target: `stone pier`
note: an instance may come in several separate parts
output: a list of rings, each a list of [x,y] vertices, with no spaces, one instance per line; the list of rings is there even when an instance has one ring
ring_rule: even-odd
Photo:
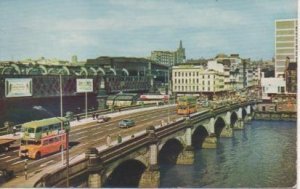
[[[98,173],[91,173],[90,175],[89,173],[88,180],[88,187],[91,188],[100,188],[102,185],[101,179],[101,175]]]
[[[232,137],[233,135],[233,129],[231,128],[230,127],[229,125],[225,127],[220,134],[220,137]]]
[[[204,149],[211,149],[216,148],[217,144],[217,140],[215,136],[208,136],[208,138],[207,136],[203,142],[202,147]]]
[[[158,188],[160,184],[160,173],[158,169],[154,170],[156,169],[147,169],[142,175],[140,179],[139,186],[139,188]]]
[[[234,129],[238,130],[243,129],[244,129],[244,121],[240,118],[239,118],[234,125]]]
[[[184,149],[183,150],[179,155],[177,158],[177,160],[176,164],[185,165],[189,165],[194,163],[194,151],[192,147],[193,146],[189,146]]]

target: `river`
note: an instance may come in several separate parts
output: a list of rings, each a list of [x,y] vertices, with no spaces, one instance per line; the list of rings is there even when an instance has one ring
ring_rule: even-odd
[[[296,126],[296,122],[280,121],[253,121],[246,125],[244,130],[234,130],[234,138],[221,138],[218,140],[217,149],[200,149],[195,152],[195,160],[193,165],[161,165],[161,187],[200,187],[209,188],[220,187],[224,188],[241,187],[293,187],[296,183],[296,138],[297,134]]]

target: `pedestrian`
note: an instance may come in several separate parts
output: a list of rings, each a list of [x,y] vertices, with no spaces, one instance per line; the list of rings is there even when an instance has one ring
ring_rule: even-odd
[[[107,135],[106,142],[108,147],[112,146],[111,145],[111,136],[109,135]]]
[[[135,136],[133,133],[131,136],[132,140]]]
[[[15,125],[14,127],[13,125],[13,136],[16,136],[16,130],[17,130]]]
[[[80,116],[78,115],[76,117],[78,122],[79,120],[80,122]]]
[[[97,112],[96,115],[95,115],[97,120],[98,120],[99,114]]]
[[[122,138],[120,134],[118,134],[117,140],[119,144],[122,143]]]
[[[94,113],[92,114],[93,120],[95,120],[96,114]]]

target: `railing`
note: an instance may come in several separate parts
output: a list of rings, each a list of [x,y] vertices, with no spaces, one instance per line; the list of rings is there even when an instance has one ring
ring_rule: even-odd
[[[136,150],[146,146],[153,140],[149,137],[148,132],[138,136],[106,149],[99,152],[99,156],[103,163],[106,164],[112,162],[120,157],[130,153]],[[65,182],[66,176],[66,168],[64,167],[55,171],[50,174],[45,175],[41,178],[35,183],[34,187],[45,187],[60,186]],[[187,127],[187,119],[181,119],[172,123],[155,129],[155,133],[158,139],[161,139],[184,129]],[[84,158],[74,163],[69,166],[69,178],[71,179],[83,173],[87,172],[87,165],[88,159]],[[215,113],[210,111],[206,111],[198,114],[197,113],[190,116],[192,123],[204,120],[211,117],[215,117]],[[247,102],[249,103],[234,104],[231,106],[224,106],[218,107],[214,110],[221,113],[233,109],[247,105],[255,103],[253,102]]]

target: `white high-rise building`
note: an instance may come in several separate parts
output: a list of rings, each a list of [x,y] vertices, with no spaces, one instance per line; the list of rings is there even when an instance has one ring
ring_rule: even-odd
[[[288,56],[290,62],[297,62],[297,19],[282,19],[280,20],[276,20],[275,23],[275,77],[283,77],[286,67],[286,60]]]

